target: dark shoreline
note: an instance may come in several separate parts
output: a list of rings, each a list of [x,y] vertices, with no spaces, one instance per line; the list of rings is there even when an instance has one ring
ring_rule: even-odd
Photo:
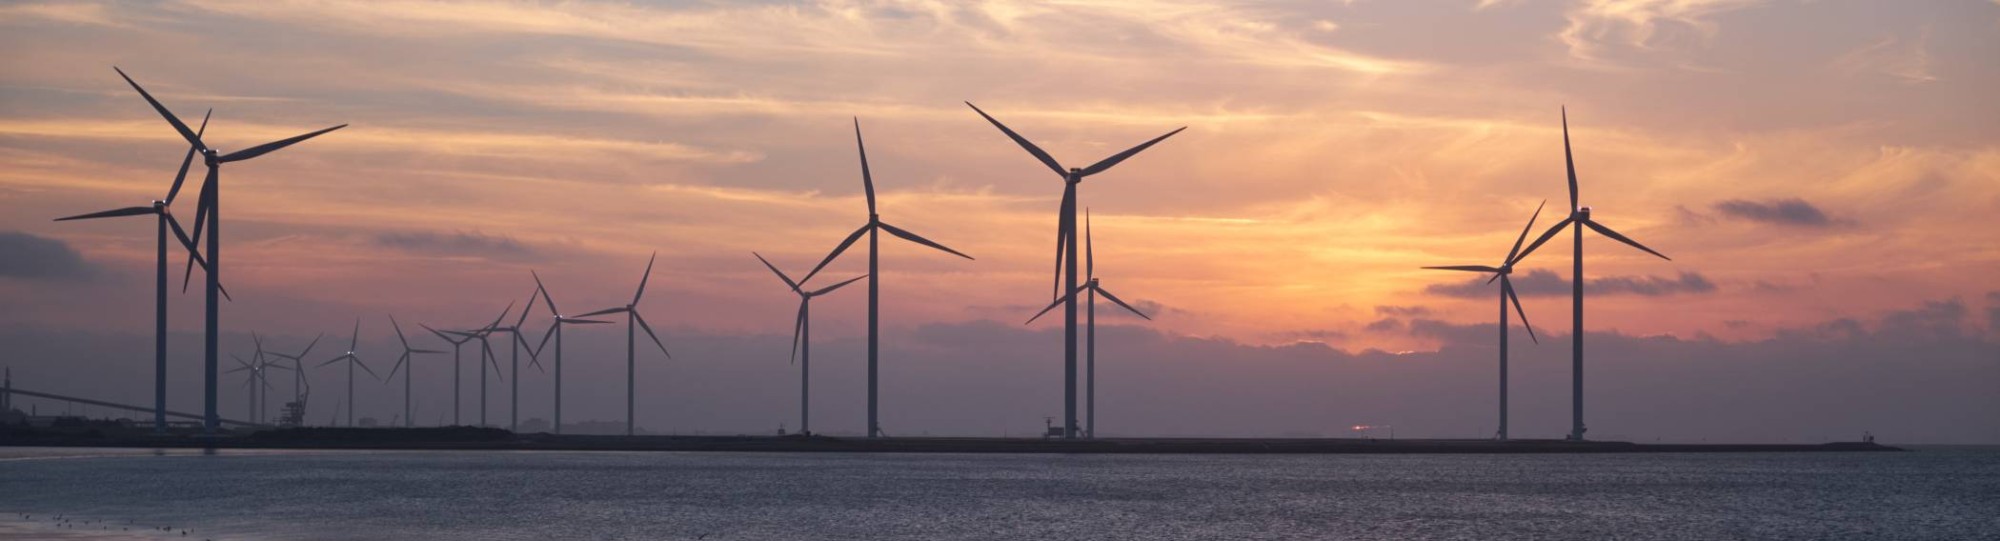
[[[1062,440],[984,437],[908,437],[875,439],[817,436],[605,436],[582,435],[514,434],[502,430],[453,427],[430,429],[295,429],[206,437],[195,435],[21,433],[0,431],[0,446],[255,449],[401,450],[806,452],[1141,454],[1491,454],[1725,452],[1876,452],[1905,450],[1867,442],[1839,442],[1819,444],[1653,444],[1605,441],[1521,440],[1221,438],[1106,438],[1091,440]]]

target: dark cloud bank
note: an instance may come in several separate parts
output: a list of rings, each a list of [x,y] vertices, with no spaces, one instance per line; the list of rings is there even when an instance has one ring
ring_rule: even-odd
[[[2000,443],[2000,338],[1963,301],[1934,301],[1866,321],[1841,318],[1746,343],[1591,332],[1587,335],[1589,423],[1594,437],[1694,441],[1814,441],[1856,438],[1864,429],[1896,442]],[[1342,435],[1354,424],[1392,425],[1411,437],[1484,437],[1493,430],[1496,371],[1491,324],[1459,325],[1426,318],[1387,317],[1391,330],[1432,338],[1444,345],[1433,353],[1348,352],[1313,343],[1273,346],[1159,333],[1139,326],[1099,325],[1099,426],[1105,435]],[[884,335],[882,410],[887,429],[896,434],[1025,434],[1038,429],[1045,415],[1059,415],[1061,330],[977,321],[894,329]],[[721,335],[661,328],[675,360],[642,354],[639,364],[641,425],[660,432],[763,432],[795,421],[798,368],[785,360],[790,335]],[[150,339],[147,334],[52,331],[18,326],[0,329],[0,351],[8,351],[17,386],[143,403],[150,397]],[[1541,346],[1517,339],[1513,357],[1514,429],[1520,437],[1557,437],[1568,428],[1568,337],[1545,328]],[[570,333],[566,354],[567,418],[622,420],[623,329],[609,326]],[[854,337],[831,337],[814,341],[814,413],[817,427],[828,432],[858,432],[864,412],[864,344]],[[416,374],[418,419],[433,422],[448,406],[450,356],[420,357]],[[198,408],[198,335],[185,333],[173,336],[173,407]],[[360,382],[362,413],[386,419],[401,407],[401,385]],[[312,417],[322,420],[332,413],[344,373],[328,367],[310,372],[319,389]],[[550,376],[524,368],[523,411],[546,418]],[[360,351],[381,370],[394,360],[393,336],[372,320]],[[223,412],[239,416],[243,405],[235,380],[226,380]],[[465,397],[468,414],[476,401],[477,369],[468,363]],[[311,336],[266,336],[276,348],[297,348]],[[504,416],[504,383],[496,382],[493,416]],[[248,352],[248,336],[227,334],[225,343]]]
[[[96,274],[97,269],[83,259],[77,251],[61,240],[43,237],[16,231],[0,231],[0,277],[28,280],[59,281],[79,281],[87,279]]]
[[[1716,285],[1706,277],[1696,272],[1682,272],[1676,277],[1640,276],[1612,276],[1586,281],[1586,295],[1635,295],[1653,297],[1690,294],[1705,294],[1717,291]],[[1534,269],[1522,274],[1514,275],[1511,280],[1519,296],[1565,296],[1572,293],[1572,283],[1551,270]],[[1488,284],[1490,274],[1454,283],[1429,285],[1424,289],[1427,294],[1464,298],[1488,298],[1498,294],[1498,284]]]

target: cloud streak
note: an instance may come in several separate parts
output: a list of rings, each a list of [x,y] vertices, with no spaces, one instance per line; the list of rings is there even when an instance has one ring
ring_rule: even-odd
[[[1589,280],[1586,284],[1586,295],[1629,295],[1647,297],[1658,297],[1680,295],[1699,295],[1717,292],[1718,287],[1709,279],[1698,272],[1684,271],[1673,277],[1647,276],[1611,276]],[[1511,279],[1517,294],[1523,296],[1566,296],[1573,293],[1571,282],[1552,271],[1544,269],[1533,269]],[[1470,298],[1490,298],[1498,293],[1498,284],[1487,284],[1487,276],[1454,283],[1426,285],[1424,289],[1425,294],[1449,297]]]

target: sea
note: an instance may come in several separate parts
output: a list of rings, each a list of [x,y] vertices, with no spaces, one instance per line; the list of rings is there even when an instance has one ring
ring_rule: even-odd
[[[1883,453],[1431,455],[1151,455],[325,451],[0,448],[0,513],[17,527],[149,531],[187,540],[661,540],[1502,540],[1507,539],[1732,540],[2000,540],[2000,448],[1940,448]]]

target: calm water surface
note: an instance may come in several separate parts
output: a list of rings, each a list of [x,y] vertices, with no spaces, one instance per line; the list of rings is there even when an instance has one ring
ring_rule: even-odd
[[[254,540],[759,539],[947,540],[952,539],[1605,539],[1670,540],[1777,539],[2000,539],[2000,450],[1941,449],[1906,453],[1831,454],[1152,456],[622,453],[590,452],[218,452],[0,448],[0,511],[187,527],[199,538]]]

